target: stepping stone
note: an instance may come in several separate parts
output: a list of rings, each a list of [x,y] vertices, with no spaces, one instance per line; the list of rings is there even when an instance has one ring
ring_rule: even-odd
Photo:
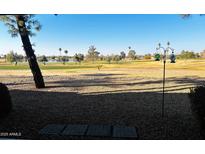
[[[120,138],[134,138],[132,139],[136,138],[137,140],[138,136],[136,130],[136,128],[134,127],[128,127],[118,126],[114,126],[113,129],[113,137]]]
[[[62,135],[72,135],[70,136],[74,135],[81,136],[85,135],[88,125],[67,125],[63,132],[62,131]]]
[[[111,126],[107,125],[89,125],[88,128],[88,130],[86,134],[88,136],[100,136],[104,137],[111,136]]]
[[[54,135],[58,135],[62,132],[66,125],[51,124],[49,125],[48,125],[42,129],[41,129],[39,133],[42,134]]]

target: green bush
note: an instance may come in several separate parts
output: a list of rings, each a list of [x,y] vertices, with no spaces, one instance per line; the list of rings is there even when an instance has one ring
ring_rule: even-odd
[[[201,127],[201,132],[204,138],[205,136],[205,86],[198,86],[194,88],[191,88],[190,90],[189,97],[190,99],[192,112],[194,115],[198,120]]]
[[[182,50],[182,51],[178,56],[177,54],[177,59],[192,59],[199,58],[199,54],[192,51],[188,51]]]
[[[0,118],[3,118],[7,116],[11,110],[12,108],[12,104],[11,99],[8,88],[7,88],[5,84],[0,83]]]

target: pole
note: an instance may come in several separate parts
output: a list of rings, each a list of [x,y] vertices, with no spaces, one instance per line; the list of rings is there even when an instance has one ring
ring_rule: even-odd
[[[158,50],[163,49],[164,53],[163,60],[163,84],[162,99],[161,114],[163,123],[163,127],[162,128],[164,132],[163,134],[166,136],[164,136],[166,140],[167,137],[168,135],[168,126],[167,126],[168,124],[166,119],[165,121],[165,109],[164,111],[165,107],[165,73],[166,67],[165,69],[166,61],[166,55],[169,50],[172,50],[173,53],[174,49],[168,46],[171,44],[168,42],[167,41],[167,45],[168,47],[166,48],[162,47],[160,43],[158,44],[159,46],[160,47],[156,48]],[[167,115],[166,118],[167,119]]]
[[[164,97],[165,83],[165,67],[166,61],[164,58],[164,62],[163,73],[163,89],[162,102],[162,118],[164,118]]]
[[[164,111],[165,113],[164,109],[165,103],[165,98],[164,100],[165,96],[165,71],[166,67],[165,69],[166,61],[166,55],[169,50],[175,51],[174,50],[174,49],[170,47],[169,48],[170,42],[167,42],[167,46],[169,47],[166,48],[162,47],[160,43],[158,45],[159,47],[155,49],[158,50],[163,49],[164,53],[163,58],[163,85],[162,98],[162,102],[161,111],[162,117],[163,119],[165,114]]]
[[[163,132],[164,135],[165,140],[167,136],[167,124],[165,118],[164,119],[165,115],[164,107],[165,105],[165,98],[164,100],[165,96],[165,73],[166,67],[165,69],[166,63],[166,48],[164,51],[164,58],[163,65],[164,63],[163,70],[163,93],[162,98],[163,96],[162,101],[162,114],[163,126],[164,124],[163,128],[164,134]]]

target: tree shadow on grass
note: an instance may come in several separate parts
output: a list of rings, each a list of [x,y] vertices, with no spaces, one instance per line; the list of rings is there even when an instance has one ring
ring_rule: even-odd
[[[157,85],[158,84],[162,84],[162,79],[147,79],[147,81],[140,81],[144,78],[140,77],[134,79],[135,81],[130,80],[126,80],[124,81],[117,76],[118,75],[123,75],[121,74],[102,74],[99,73],[95,74],[85,74],[82,76],[92,76],[97,78],[91,79],[74,79],[76,78],[65,79],[55,80],[55,76],[50,79],[48,78],[51,76],[45,76],[44,79],[45,77],[46,88],[52,88],[71,87],[79,87],[100,86],[111,87],[130,86],[139,86],[143,87],[145,85],[153,84]],[[182,88],[183,86],[200,85],[205,83],[205,82],[204,78],[200,78],[195,76],[186,76],[188,77],[184,77],[178,78],[180,77],[174,77],[166,78],[166,85],[170,83],[174,83],[178,85],[177,86]],[[33,84],[33,80],[32,77],[25,77],[26,81],[22,80],[21,82],[15,81],[17,82],[5,83],[5,84],[9,86],[13,86],[20,85],[24,84],[25,85]],[[119,83],[115,82],[115,80],[119,80],[119,79],[123,81],[123,83]],[[98,78],[98,77],[102,77],[103,78]]]
[[[136,126],[139,131],[140,139],[201,139],[197,122],[193,117],[190,109],[188,96],[184,93],[169,93],[165,94],[165,118],[161,119],[161,112],[162,94],[157,92],[126,92],[110,93],[94,95],[87,95],[71,92],[58,92],[36,91],[10,90],[13,102],[13,112],[5,119],[0,124],[0,132],[21,132],[22,136],[18,138],[29,139],[47,139],[39,134],[39,130],[48,124],[106,124],[115,125]],[[69,137],[64,137],[54,137],[51,139],[72,139]],[[166,125],[167,132],[165,136],[164,129]]]
[[[121,74],[117,73],[119,74],[113,73],[100,73],[92,74],[94,73],[90,74],[84,74],[81,76],[87,76],[91,77],[89,76],[94,77],[103,77],[116,76],[123,76],[127,74]]]
[[[163,86],[159,86],[158,85],[162,84],[162,79],[158,79],[147,81],[139,81],[142,79],[140,78],[138,82],[137,79],[134,80],[136,80],[135,82],[127,80],[128,81],[123,81],[124,83],[113,82],[118,79],[120,78],[116,77],[113,77],[111,78],[105,78],[85,79],[76,79],[66,80],[52,81],[48,81],[47,84],[46,88],[50,88],[75,87],[80,88],[84,87],[101,86],[115,88],[115,87],[130,86],[130,87],[135,86],[143,87],[145,88],[133,88],[131,89],[127,88],[127,91],[132,90],[140,91],[145,90],[155,90],[159,92],[161,91],[162,87]],[[167,78],[165,83],[166,85],[166,91],[174,91],[186,89],[190,88],[194,86],[203,84],[205,82],[203,78],[195,78],[187,77],[181,78],[173,77],[171,78]],[[157,85],[157,86],[158,87],[144,87],[146,85],[152,85],[150,84]],[[173,86],[168,84],[173,83],[176,84]],[[175,90],[172,89],[175,88]],[[117,91],[122,91],[120,90],[119,90]]]

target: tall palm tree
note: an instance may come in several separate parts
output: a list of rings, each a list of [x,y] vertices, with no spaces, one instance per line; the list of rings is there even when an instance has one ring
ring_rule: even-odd
[[[59,61],[61,61],[61,54],[62,48],[59,48],[59,53],[60,53],[59,57]]]
[[[8,31],[11,35],[13,37],[17,37],[19,34],[23,45],[23,47],[26,54],[31,71],[32,72],[36,88],[44,88],[45,86],[45,85],[41,71],[37,62],[36,56],[32,47],[29,36],[33,36],[35,35],[32,31],[34,28],[36,31],[40,31],[41,27],[40,23],[37,20],[33,19],[34,15],[0,15],[0,21],[1,21],[8,27]]]
[[[68,56],[67,58],[68,50],[64,50],[64,52],[66,55],[66,61],[68,61]]]
[[[66,50],[63,52],[67,55],[68,54],[68,50]]]
[[[67,56],[63,56],[63,63],[65,66],[65,62],[69,59],[67,59],[68,50],[64,50],[64,52],[66,55]]]

